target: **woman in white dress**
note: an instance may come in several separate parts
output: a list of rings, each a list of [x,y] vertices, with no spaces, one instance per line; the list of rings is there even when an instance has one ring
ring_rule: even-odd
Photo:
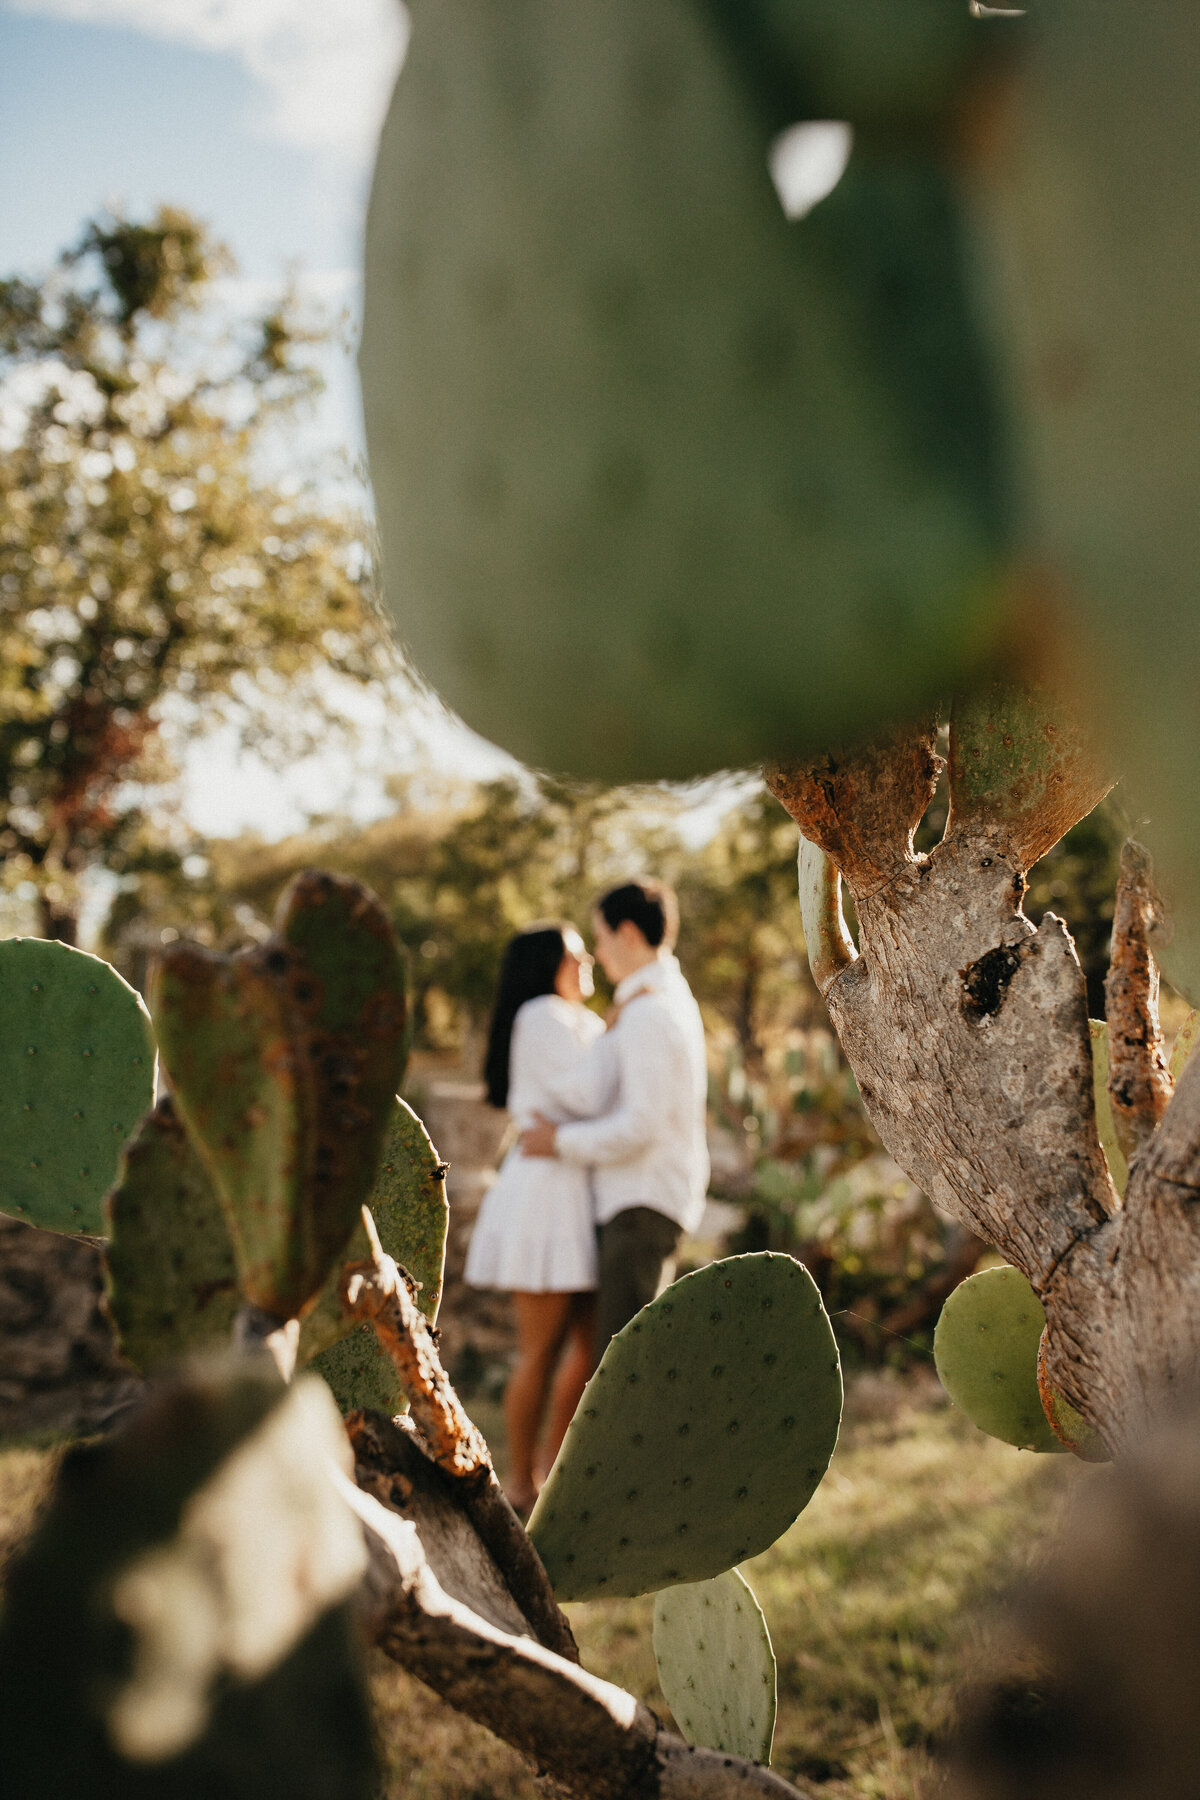
[[[552,1463],[594,1364],[596,1247],[589,1171],[557,1159],[525,1157],[518,1143],[507,1153],[496,1181],[483,1199],[469,1248],[464,1278],[473,1286],[506,1290],[512,1293],[518,1336],[518,1358],[504,1395],[510,1464],[509,1499],[523,1515],[534,1503],[540,1478]],[[535,926],[516,937],[506,950],[489,1035],[485,1072],[490,1104],[508,1109],[519,1128],[531,1123],[537,1112],[560,1123],[571,1116],[558,1096],[578,1061],[605,1026],[583,1003],[592,992],[591,963],[579,934],[568,925]],[[548,1407],[549,1415],[542,1456],[538,1458],[538,1437]]]

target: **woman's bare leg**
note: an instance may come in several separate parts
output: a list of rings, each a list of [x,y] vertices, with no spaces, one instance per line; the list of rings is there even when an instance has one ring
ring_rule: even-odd
[[[510,1501],[519,1512],[526,1512],[536,1497],[537,1489],[534,1472],[535,1449],[554,1368],[571,1322],[572,1294],[555,1292],[517,1292],[512,1295],[518,1334],[518,1359],[505,1391],[504,1408],[507,1425],[510,1469],[507,1487]]]
[[[547,1435],[538,1470],[538,1485],[554,1461],[587,1382],[595,1368],[595,1337],[596,1295],[593,1290],[571,1294],[567,1327],[569,1342],[552,1387]]]

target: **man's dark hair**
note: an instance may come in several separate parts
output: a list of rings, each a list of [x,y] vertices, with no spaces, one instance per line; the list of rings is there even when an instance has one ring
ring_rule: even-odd
[[[623,921],[631,921],[645,938],[649,946],[656,949],[665,943],[668,949],[673,947],[678,933],[678,903],[674,892],[666,883],[654,880],[625,883],[610,890],[599,899],[596,907],[610,930],[616,930]]]

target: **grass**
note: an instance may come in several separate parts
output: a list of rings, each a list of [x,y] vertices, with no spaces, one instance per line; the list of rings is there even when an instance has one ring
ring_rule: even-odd
[[[768,1618],[779,1666],[779,1708],[772,1767],[833,1800],[924,1800],[936,1789],[935,1747],[952,1722],[956,1686],[986,1657],[997,1604],[1030,1563],[1054,1525],[1065,1490],[1081,1471],[1071,1459],[1024,1454],[985,1437],[943,1401],[935,1382],[870,1378],[853,1387],[846,1426],[828,1475],[805,1513],[782,1540],[744,1568]],[[387,1800],[540,1800],[541,1791],[519,1757],[480,1728],[457,1718],[413,1680],[379,1656],[371,1671],[390,1765]],[[669,1712],[657,1685],[650,1641],[652,1599],[569,1606],[585,1666],[633,1691],[669,1722]],[[479,1421],[497,1442],[490,1415]]]
[[[868,1377],[852,1387],[847,1422],[828,1476],[791,1532],[745,1569],[768,1618],[779,1664],[779,1712],[772,1766],[832,1800],[925,1800],[936,1788],[934,1749],[952,1721],[955,1686],[987,1653],[997,1601],[1028,1565],[1054,1525],[1066,1488],[1086,1473],[1069,1459],[1028,1455],[985,1438],[942,1401],[935,1383]],[[393,1800],[544,1800],[522,1759],[483,1729],[456,1715],[377,1652],[370,1667],[388,1770],[384,1793]],[[632,1690],[664,1718],[670,1717],[657,1685],[650,1639],[652,1600],[596,1602],[569,1607],[586,1667]],[[29,1446],[0,1452],[0,1563],[26,1530],[53,1471],[54,1453]],[[498,1448],[497,1409],[482,1403],[472,1408]]]

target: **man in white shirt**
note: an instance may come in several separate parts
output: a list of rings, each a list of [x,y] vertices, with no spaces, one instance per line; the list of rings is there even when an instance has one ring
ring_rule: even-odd
[[[679,927],[674,892],[662,882],[628,882],[601,897],[594,914],[595,954],[614,985],[618,1019],[581,1061],[570,1098],[580,1119],[557,1126],[540,1117],[521,1137],[525,1155],[554,1156],[592,1168],[599,1242],[598,1345],[601,1353],[611,1337],[657,1294],[683,1232],[696,1229],[702,1215],[709,1173],[706,1131],[707,1072],[703,1024],[695,1001],[672,951]]]

